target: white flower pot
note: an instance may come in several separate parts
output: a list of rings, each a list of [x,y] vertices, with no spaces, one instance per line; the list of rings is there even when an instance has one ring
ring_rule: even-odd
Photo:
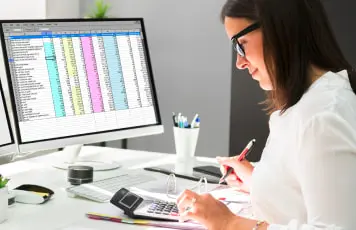
[[[7,218],[8,202],[8,188],[6,187],[2,188],[0,188],[0,223],[4,222]]]

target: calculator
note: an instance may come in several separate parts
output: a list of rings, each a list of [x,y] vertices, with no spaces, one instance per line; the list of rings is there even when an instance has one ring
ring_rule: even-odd
[[[131,192],[125,188],[121,188],[120,190],[116,192],[114,196],[111,198],[110,203],[123,210],[125,214],[131,218],[140,219],[166,220],[169,221],[179,221],[179,215],[177,206],[175,202],[170,202],[162,200],[156,199],[145,199],[136,194]]]

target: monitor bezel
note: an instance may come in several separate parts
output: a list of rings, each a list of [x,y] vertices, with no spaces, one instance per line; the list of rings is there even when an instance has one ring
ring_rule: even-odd
[[[55,144],[51,146],[51,142],[57,142],[61,140],[71,139],[70,144],[81,144],[94,143],[89,139],[93,136],[100,136],[111,133],[121,139],[134,137],[138,137],[153,134],[163,133],[163,128],[157,95],[156,87],[152,67],[145,26],[143,18],[136,17],[134,18],[110,18],[100,19],[86,18],[64,19],[44,19],[0,20],[0,38],[2,47],[2,51],[4,59],[4,64],[8,82],[11,101],[11,105],[14,115],[16,138],[21,153],[21,148],[25,151],[29,151],[33,149],[48,149],[48,147],[24,147],[27,146],[36,146],[41,143],[46,144],[54,148],[64,147],[65,145]],[[38,23],[73,22],[90,22],[90,21],[94,22],[103,21],[140,21],[142,29],[143,40],[145,52],[145,55],[149,77],[149,81],[152,92],[153,105],[155,109],[155,113],[157,122],[153,124],[117,129],[75,135],[31,141],[22,142],[21,137],[19,123],[11,75],[10,66],[6,60],[8,60],[7,48],[6,47],[3,26],[4,23]],[[106,139],[98,138],[97,142],[106,141]],[[116,140],[116,138],[108,138],[107,141],[112,140]],[[130,134],[132,130],[138,134]],[[145,130],[141,135],[140,129]],[[85,141],[85,137],[88,137],[88,141]],[[151,131],[146,129],[152,127]]]
[[[11,141],[10,143],[0,144],[0,148],[2,148],[11,145],[15,144],[15,140],[13,135],[12,128],[8,111],[7,106],[7,105],[6,101],[2,84],[1,79],[0,81],[0,95],[2,99],[2,103],[4,110],[6,118],[7,125],[10,136]]]

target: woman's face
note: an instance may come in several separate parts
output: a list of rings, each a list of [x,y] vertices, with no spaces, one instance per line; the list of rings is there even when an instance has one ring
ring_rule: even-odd
[[[248,69],[249,72],[253,79],[257,80],[259,83],[261,88],[265,90],[272,90],[272,84],[264,62],[263,47],[262,33],[260,29],[258,29],[246,34],[238,39],[239,44],[241,44],[245,52],[244,58],[237,54],[236,68],[241,69]],[[235,35],[244,29],[252,24],[250,21],[244,18],[237,18],[225,17],[224,25],[227,34],[230,39]]]

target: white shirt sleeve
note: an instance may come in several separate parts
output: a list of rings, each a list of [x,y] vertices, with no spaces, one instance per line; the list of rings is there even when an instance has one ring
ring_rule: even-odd
[[[342,118],[332,113],[325,113],[314,116],[305,126],[300,137],[299,148],[295,172],[296,177],[299,182],[307,212],[307,217],[308,223],[299,223],[295,220],[291,220],[287,226],[271,224],[268,229],[271,230],[318,230],[322,229],[327,230],[356,230],[356,131],[354,127]]]

